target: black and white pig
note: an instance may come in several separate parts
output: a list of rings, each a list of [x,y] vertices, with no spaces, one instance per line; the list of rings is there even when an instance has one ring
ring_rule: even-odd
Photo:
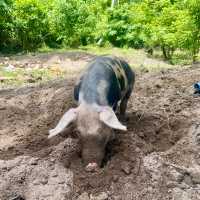
[[[135,75],[128,64],[124,60],[111,56],[98,56],[89,64],[87,69],[75,86],[74,91],[74,98],[78,103],[78,107],[69,109],[62,117],[55,128],[49,131],[48,139],[62,132],[70,123],[75,122],[78,130],[82,146],[82,158],[87,170],[90,171],[97,169],[101,164],[104,157],[106,144],[113,138],[114,134],[113,129],[125,131],[127,130],[126,126],[122,125],[115,114],[119,101],[120,103],[120,115],[124,116],[127,107],[127,103],[133,88],[135,80]]]

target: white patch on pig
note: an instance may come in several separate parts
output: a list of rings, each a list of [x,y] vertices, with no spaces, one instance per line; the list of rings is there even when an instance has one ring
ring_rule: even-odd
[[[100,81],[97,87],[98,95],[99,93],[100,102],[103,102],[104,104],[108,104],[107,99],[105,95],[107,93],[108,83],[108,82],[104,80],[100,80]]]
[[[59,121],[55,128],[50,130],[49,131],[49,135],[48,137],[49,139],[56,135],[57,135],[63,131],[70,123],[76,120],[77,116],[77,110],[79,109],[75,108],[72,108],[66,112]]]
[[[120,130],[127,131],[127,127],[121,124],[119,120],[118,121],[117,117],[112,109],[113,108],[107,107],[103,109],[100,113],[100,120],[105,123],[105,124],[111,128]]]
[[[109,133],[111,129],[107,126],[102,123],[99,118],[99,113],[102,109],[101,106],[95,105],[97,104],[92,104],[90,105],[86,103],[81,103],[79,107],[79,110],[77,120],[77,127],[79,131],[82,136],[91,135],[97,135],[102,133],[103,132],[107,132]]]

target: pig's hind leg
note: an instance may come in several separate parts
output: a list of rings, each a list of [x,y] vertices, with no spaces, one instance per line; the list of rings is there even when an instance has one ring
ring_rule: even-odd
[[[125,117],[126,113],[127,105],[129,99],[131,95],[132,90],[129,90],[121,101],[120,106],[120,119],[126,120],[126,115]]]

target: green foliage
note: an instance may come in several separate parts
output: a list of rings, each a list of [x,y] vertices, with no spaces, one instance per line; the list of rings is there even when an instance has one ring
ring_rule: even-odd
[[[53,3],[52,10],[49,14],[49,18],[51,30],[52,32],[55,36],[57,41],[61,43],[63,42],[68,46],[74,46],[85,45],[92,41],[91,33],[95,25],[95,20],[94,16],[90,14],[89,8],[84,0],[55,0]]]
[[[189,0],[191,1],[186,0],[185,3],[189,10],[190,15],[192,20],[191,21],[192,24],[191,29],[192,34],[191,32],[190,43],[190,51],[192,52],[193,60],[194,61],[196,61],[197,55],[198,51],[199,53],[200,45],[200,0]]]
[[[118,6],[114,9],[110,9],[108,12],[108,23],[106,33],[106,37],[109,42],[115,46],[120,47],[126,46],[129,47],[139,48],[143,47],[144,43],[140,33],[141,31],[141,26],[138,24],[134,24],[133,19],[134,15],[133,14],[129,8],[130,6],[127,4],[123,4],[120,6]]]
[[[195,47],[200,46],[197,42],[196,38],[194,37],[194,33],[197,28],[188,9],[184,6],[183,2],[166,0],[144,0],[141,4],[137,4],[134,8],[136,9],[138,21],[136,22],[143,25],[143,29],[145,45],[150,48],[160,47],[163,53],[164,59],[171,60],[175,51],[179,49],[185,50],[189,51],[191,55],[196,55],[198,52]]]
[[[180,47],[179,44],[179,40],[181,36],[183,40],[184,39],[181,31],[180,33],[179,29],[181,25],[182,26],[187,18],[183,18],[185,12],[178,9],[174,6],[164,7],[160,12],[160,15],[155,19],[153,25],[152,23],[152,27],[154,31],[153,39],[155,43],[156,44],[160,45],[164,55],[165,59],[171,59],[175,50]]]
[[[24,49],[32,50],[40,46],[44,42],[45,36],[48,32],[48,24],[44,5],[38,0],[16,0],[15,2],[13,15],[14,17],[15,33],[16,31],[17,38],[19,41],[19,43],[22,47]]]
[[[0,0],[0,51],[7,49],[19,49],[32,51],[42,46],[53,47],[76,47],[97,44],[101,46],[108,44],[119,47],[146,48],[152,54],[154,49],[160,48],[165,59],[172,61],[176,51],[182,51],[187,53],[195,62],[200,46],[200,0],[122,0],[120,1],[116,0],[114,5],[112,0],[16,0]]]
[[[14,41],[13,25],[12,12],[12,1],[10,0],[1,0],[0,3],[0,49],[2,49],[8,47],[12,41]]]

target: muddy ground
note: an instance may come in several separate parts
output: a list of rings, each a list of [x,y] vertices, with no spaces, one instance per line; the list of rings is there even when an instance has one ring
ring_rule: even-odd
[[[96,200],[166,200],[170,199],[177,200],[200,200],[200,108],[199,104],[200,98],[193,96],[192,84],[200,79],[200,69],[198,65],[188,69],[176,70],[164,70],[160,72],[136,72],[137,76],[134,92],[130,98],[127,115],[128,119],[124,122],[129,130],[125,133],[116,131],[116,139],[108,145],[104,166],[97,172],[91,173],[85,172],[81,162],[79,141],[76,135],[76,127],[70,127],[60,136],[47,140],[48,130],[54,127],[64,112],[69,108],[74,105],[72,95],[75,78],[71,77],[64,80],[56,80],[35,86],[4,90],[0,90],[0,200]]]

